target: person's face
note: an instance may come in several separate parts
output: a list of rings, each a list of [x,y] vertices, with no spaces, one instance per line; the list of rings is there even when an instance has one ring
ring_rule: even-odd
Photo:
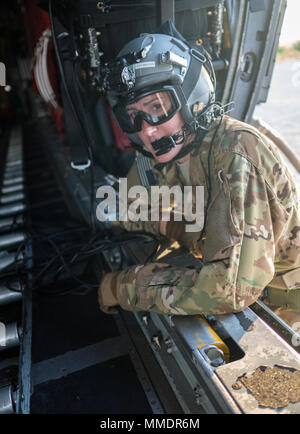
[[[145,145],[146,149],[150,152],[157,161],[163,163],[172,160],[180,151],[183,147],[184,143],[178,145],[163,155],[157,156],[153,148],[151,143],[165,136],[171,136],[180,131],[184,124],[181,114],[177,112],[167,121],[158,125],[150,125],[146,120],[142,119],[141,131],[137,133],[138,135]],[[142,98],[135,103],[125,106],[129,115],[134,117],[135,113],[142,111],[149,114],[153,117],[162,118],[163,116],[167,116],[168,111],[171,105],[171,102],[166,93],[161,92],[149,95]]]

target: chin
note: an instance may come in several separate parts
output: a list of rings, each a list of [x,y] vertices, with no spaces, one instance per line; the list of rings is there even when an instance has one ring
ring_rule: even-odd
[[[159,156],[158,156],[153,152],[152,152],[154,157],[156,161],[163,163],[169,162],[171,160],[179,153],[182,147],[183,146],[175,146],[177,147],[172,149],[167,153],[163,154]]]

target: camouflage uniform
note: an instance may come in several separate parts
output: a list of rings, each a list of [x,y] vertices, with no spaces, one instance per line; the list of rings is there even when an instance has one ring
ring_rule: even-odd
[[[294,289],[300,286],[300,213],[295,185],[290,175],[271,142],[254,128],[237,120],[225,116],[218,130],[211,148],[209,170],[208,159],[210,146],[215,130],[215,125],[206,135],[200,147],[193,151],[190,157],[190,185],[205,187],[204,194],[205,210],[207,217],[203,238],[199,240],[200,232],[187,236],[187,243],[192,251],[201,250],[204,266],[199,270],[159,263],[140,265],[106,276],[105,285],[109,285],[119,305],[126,310],[138,311],[140,310],[166,314],[218,314],[241,311],[254,302],[266,287],[279,291],[279,296],[288,291],[295,294],[295,299],[291,298],[291,307],[299,298],[300,290]],[[160,171],[154,170],[159,185],[184,185],[184,179],[176,163],[169,163]],[[128,230],[143,230],[159,234],[159,222],[127,222],[122,225]],[[128,185],[138,184],[136,167],[134,166],[128,177]],[[208,192],[208,176],[210,172],[211,194],[207,210]]]

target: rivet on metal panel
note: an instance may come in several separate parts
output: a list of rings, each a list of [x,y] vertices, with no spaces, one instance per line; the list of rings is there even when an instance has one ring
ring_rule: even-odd
[[[197,385],[194,389],[195,396],[195,400],[196,404],[200,406],[203,402],[203,397],[202,392],[199,385]]]
[[[167,353],[170,354],[172,353],[173,349],[173,343],[172,341],[169,337],[165,339],[164,342],[167,348]]]
[[[142,316],[142,320],[145,325],[148,326],[149,318],[147,314],[145,314]]]
[[[153,337],[152,335],[151,341],[153,345],[155,348],[160,350],[161,348],[159,336],[155,335]]]

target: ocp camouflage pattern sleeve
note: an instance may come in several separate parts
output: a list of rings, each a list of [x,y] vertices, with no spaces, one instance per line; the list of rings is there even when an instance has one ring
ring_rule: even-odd
[[[117,289],[118,301],[123,308],[129,310],[144,310],[158,313],[186,315],[191,314],[218,314],[241,311],[257,299],[266,285],[272,280],[274,273],[275,244],[274,239],[272,217],[269,201],[273,199],[263,176],[249,160],[237,153],[225,152],[218,154],[218,158],[213,162],[215,175],[212,200],[208,209],[208,219],[216,219],[209,226],[204,243],[203,256],[204,265],[200,271],[187,268],[153,263],[143,266],[132,267],[119,273]],[[224,238],[218,236],[219,224],[227,226]]]

